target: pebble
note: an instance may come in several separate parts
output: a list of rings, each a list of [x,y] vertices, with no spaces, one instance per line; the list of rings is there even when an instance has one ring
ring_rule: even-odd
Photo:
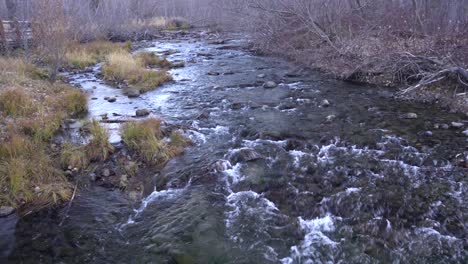
[[[110,97],[106,100],[111,103],[116,102],[117,98],[116,100],[116,97]]]
[[[263,86],[265,88],[270,89],[274,88],[278,86],[277,83],[276,83],[272,81],[268,81],[264,83]]]
[[[90,180],[92,181],[96,181],[97,179],[97,175],[95,173],[91,173],[89,176]]]
[[[406,113],[407,114],[403,114],[401,117],[401,118],[406,119],[417,119],[418,117],[419,116],[415,113]]]
[[[328,115],[326,118],[326,122],[329,123],[330,123],[336,119],[336,116],[334,115]]]
[[[331,105],[329,101],[326,99],[325,99],[321,102],[321,106],[323,107],[327,107]]]
[[[259,74],[258,73],[257,78],[265,78],[266,76],[266,74],[265,74],[261,73],[263,74]]]
[[[106,168],[106,170],[105,168],[102,172],[102,176],[107,177],[111,176],[110,175],[110,170]]]

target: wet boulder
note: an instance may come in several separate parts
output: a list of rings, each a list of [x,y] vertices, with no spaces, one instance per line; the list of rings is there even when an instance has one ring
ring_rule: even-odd
[[[467,137],[468,137],[468,129],[467,129],[462,132],[462,134]]]
[[[116,97],[108,97],[106,100],[111,103],[116,102],[117,98],[116,100]]]
[[[139,109],[137,110],[136,111],[136,116],[139,117],[144,117],[149,115],[150,114],[150,110],[146,109]]]
[[[277,87],[278,86],[276,82],[272,81],[268,81],[264,83],[263,86],[264,88],[268,89],[272,89]]]
[[[237,150],[230,154],[229,159],[234,163],[243,162],[247,162],[256,160],[263,159],[263,156],[254,150],[249,148],[244,148]]]
[[[138,90],[132,90],[134,89],[130,90],[127,92],[127,96],[130,98],[135,98],[140,96],[140,91]]]
[[[10,215],[14,213],[15,209],[11,207],[5,206],[1,206],[0,209],[0,217],[5,217]]]

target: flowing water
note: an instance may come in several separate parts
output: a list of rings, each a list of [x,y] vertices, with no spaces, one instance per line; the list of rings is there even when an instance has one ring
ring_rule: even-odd
[[[243,49],[235,49],[189,37],[178,41],[155,42],[144,50],[161,54],[171,49],[169,60],[185,60],[186,67],[172,70],[175,81],[135,99],[126,98],[120,90],[99,80],[99,65],[93,72],[72,75],[72,80],[90,94],[90,115],[97,118],[106,112],[110,119],[130,119],[137,108],[147,108],[170,123],[191,127],[185,133],[196,143],[181,156],[174,159],[152,180],[154,184],[141,203],[131,204],[120,191],[94,187],[81,191],[73,203],[63,225],[59,225],[64,212],[55,210],[22,219],[2,237],[10,241],[7,262],[18,263],[347,263],[466,263],[468,258],[467,223],[467,170],[457,165],[455,156],[466,151],[467,139],[458,129],[433,129],[434,124],[462,121],[462,116],[445,113],[431,106],[394,101],[386,88],[364,86],[333,80],[321,74],[297,68],[281,59],[257,56]],[[112,141],[119,142],[118,124],[111,124]],[[272,90],[261,86],[268,79],[281,84]],[[410,112],[418,113],[418,119],[402,119],[401,115]],[[117,96],[115,104],[104,101],[105,96]],[[231,40],[229,45],[240,45],[241,41]],[[321,106],[324,99],[330,102],[330,106]],[[220,75],[207,75],[214,70]]]

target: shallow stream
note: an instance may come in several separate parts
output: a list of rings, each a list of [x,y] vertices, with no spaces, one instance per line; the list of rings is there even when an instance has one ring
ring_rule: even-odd
[[[467,169],[457,165],[457,155],[466,151],[467,139],[459,129],[434,129],[434,125],[465,121],[463,116],[446,113],[432,106],[395,101],[387,88],[359,85],[333,80],[319,73],[304,70],[278,58],[257,56],[240,47],[243,41],[231,40],[224,44],[211,44],[203,39],[188,38],[180,40],[146,43],[144,50],[162,54],[172,53],[167,59],[186,61],[186,67],[170,70],[175,81],[135,98],[127,98],[122,90],[104,83],[99,77],[99,66],[92,72],[72,75],[73,82],[90,94],[90,117],[99,118],[106,113],[111,120],[132,119],[136,109],[145,108],[170,123],[191,128],[185,133],[196,143],[182,155],[169,162],[160,174],[154,176],[152,189],[146,188],[147,196],[142,203],[132,204],[120,191],[94,187],[79,193],[61,227],[62,211],[51,211],[19,220],[13,219],[0,229],[8,247],[2,248],[2,255],[10,255],[5,262],[18,263],[348,263],[466,263],[468,256],[468,200]],[[108,124],[114,143],[119,141],[118,124]],[[262,88],[263,83],[270,80],[280,84],[275,89]],[[418,114],[418,119],[405,119],[401,117],[409,112]],[[103,97],[116,97],[117,101],[111,104]]]

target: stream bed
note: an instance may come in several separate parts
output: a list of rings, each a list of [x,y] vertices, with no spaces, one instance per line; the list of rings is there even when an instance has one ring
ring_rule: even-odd
[[[320,73],[302,69],[279,58],[258,56],[242,48],[242,40],[230,40],[224,44],[211,44],[206,40],[188,37],[177,40],[147,43],[142,50],[168,55],[169,61],[184,60],[186,67],[170,70],[175,80],[137,98],[127,98],[122,90],[107,84],[99,79],[99,65],[91,72],[71,75],[72,83],[79,86],[90,95],[90,118],[99,118],[106,113],[110,119],[133,119],[136,109],[150,109],[153,116],[160,117],[169,123],[190,127],[185,133],[196,143],[182,155],[170,161],[162,171],[154,176],[152,189],[145,189],[146,197],[141,203],[131,203],[122,192],[95,186],[81,191],[74,201],[64,222],[60,225],[65,210],[52,210],[20,219],[1,219],[9,224],[0,229],[8,247],[1,250],[6,263],[345,263],[466,263],[468,256],[468,184],[468,170],[459,164],[467,155],[467,138],[460,129],[435,129],[436,124],[468,123],[463,115],[446,113],[432,106],[393,100],[389,88],[359,85],[334,80]],[[112,135],[111,141],[119,143],[119,123],[107,124]],[[262,87],[265,81],[275,81],[279,86],[271,89]],[[417,113],[416,119],[403,118],[409,113]],[[103,97],[116,97],[116,102],[110,103]]]

